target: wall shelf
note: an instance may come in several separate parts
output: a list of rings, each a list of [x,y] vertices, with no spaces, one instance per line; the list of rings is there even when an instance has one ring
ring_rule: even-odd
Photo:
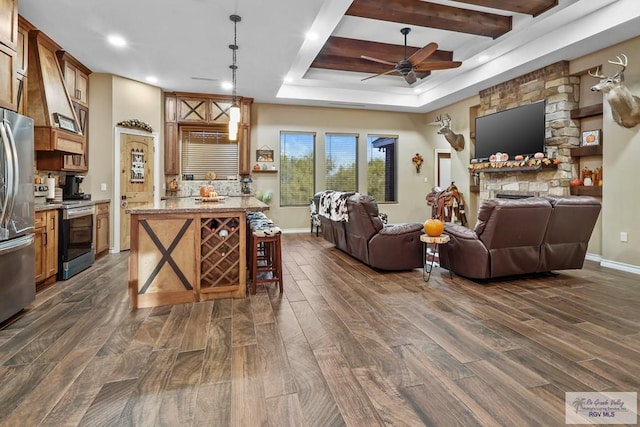
[[[476,168],[471,170],[472,172],[483,173],[504,173],[523,172],[557,169],[557,164],[537,164],[539,165],[525,166],[506,166],[508,165],[497,166],[476,167]],[[501,162],[494,162],[497,165]]]
[[[573,157],[594,156],[603,154],[603,148],[601,144],[596,146],[583,146],[571,149],[571,156]]]
[[[602,186],[570,186],[570,195],[585,195],[597,197],[602,197]]]
[[[277,170],[253,170],[252,173],[270,173],[276,173],[279,171]]]
[[[603,114],[603,103],[596,104],[587,106],[572,110],[571,113],[571,119],[579,119],[601,115]]]

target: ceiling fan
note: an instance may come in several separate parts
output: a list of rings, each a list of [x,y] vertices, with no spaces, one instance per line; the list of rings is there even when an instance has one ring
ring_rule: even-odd
[[[404,35],[404,58],[396,63],[363,55],[360,58],[394,67],[393,69],[362,79],[362,81],[383,75],[395,73],[402,75],[409,85],[416,82],[416,72],[421,73],[436,70],[456,68],[463,64],[459,61],[426,61],[438,48],[438,44],[433,42],[428,44],[414,53],[409,57],[407,57],[407,36],[411,30],[410,28],[403,28],[399,31]]]

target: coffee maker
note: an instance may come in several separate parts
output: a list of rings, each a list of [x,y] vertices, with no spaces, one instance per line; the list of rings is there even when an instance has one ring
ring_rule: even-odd
[[[63,196],[63,200],[91,200],[91,194],[86,194],[80,191],[80,184],[84,181],[84,176],[67,175],[65,178],[65,182]]]

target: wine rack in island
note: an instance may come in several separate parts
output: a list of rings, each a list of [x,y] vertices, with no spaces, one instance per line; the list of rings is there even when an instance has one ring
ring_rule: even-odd
[[[246,257],[241,254],[245,254],[246,242],[246,221],[244,213],[232,212],[207,215],[200,216],[200,263],[199,292],[202,299],[230,297],[242,297],[246,295]]]

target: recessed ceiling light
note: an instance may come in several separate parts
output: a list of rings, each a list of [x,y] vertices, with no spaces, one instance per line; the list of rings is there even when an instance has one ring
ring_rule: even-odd
[[[109,43],[113,46],[120,48],[124,47],[127,45],[127,41],[122,37],[118,35],[112,34],[113,35],[109,35],[107,39]]]
[[[150,83],[157,83],[158,81],[157,77],[153,76],[147,76],[145,80]]]
[[[421,93],[422,91],[422,89],[418,87],[417,87],[413,89],[413,92],[416,93]]]
[[[225,81],[221,83],[221,87],[226,90],[231,90],[233,88],[233,84],[231,82]]]
[[[312,31],[310,31],[306,33],[306,39],[311,40],[309,41],[314,41],[318,39],[318,37],[319,37],[317,33]]]
[[[290,83],[294,80],[290,77],[288,76],[284,78],[284,82],[286,83]]]
[[[478,61],[481,62],[487,62],[485,61],[489,60],[489,56],[487,55],[482,55],[478,57]]]

